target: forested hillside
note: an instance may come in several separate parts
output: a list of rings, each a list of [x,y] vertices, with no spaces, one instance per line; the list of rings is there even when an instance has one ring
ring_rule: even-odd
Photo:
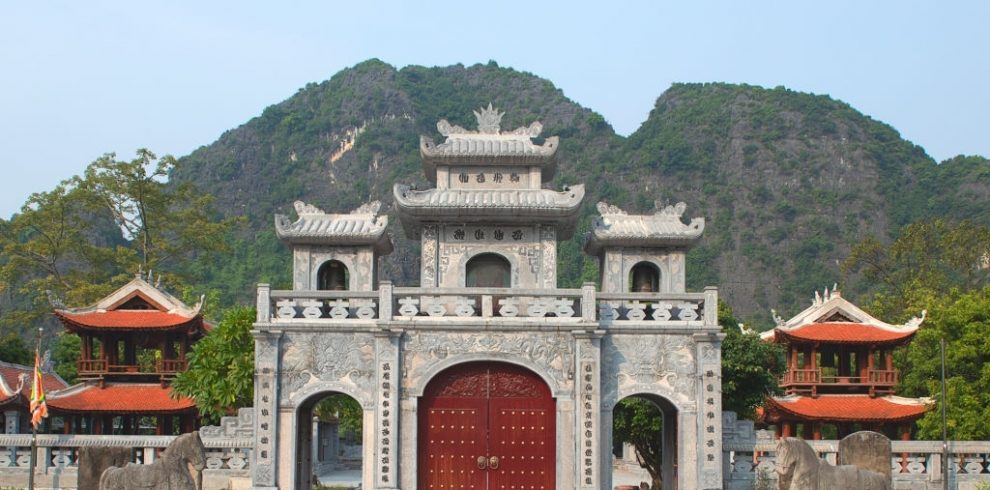
[[[839,266],[852,245],[870,234],[886,240],[907,223],[938,216],[990,223],[990,162],[980,157],[958,157],[937,165],[922,149],[902,139],[894,129],[828,97],[786,90],[724,84],[677,84],[662,94],[644,125],[627,138],[616,135],[602,116],[573,102],[548,80],[493,64],[428,68],[413,66],[398,69],[374,59],[337,73],[328,81],[310,85],[181,160],[172,180],[191,183],[217,197],[215,207],[226,216],[246,216],[246,224],[230,237],[231,251],[225,259],[191,272],[222,292],[224,302],[249,302],[256,282],[288,286],[290,257],[274,236],[272,214],[290,212],[297,199],[334,211],[345,211],[376,198],[390,211],[393,182],[425,185],[418,154],[418,135],[439,137],[434,126],[441,117],[464,127],[475,127],[472,111],[490,102],[506,112],[502,128],[513,128],[540,119],[546,135],[560,136],[559,172],[551,187],[583,182],[589,187],[581,229],[586,229],[596,202],[602,198],[633,212],[651,212],[654,200],[688,202],[687,217],[706,216],[706,236],[690,257],[689,282],[692,288],[715,283],[742,319],[766,318],[768,308],[794,313],[814,291],[837,282],[851,288],[851,279],[842,277]],[[383,263],[383,274],[399,284],[415,284],[418,267],[418,245],[393,232],[397,250]],[[596,264],[581,255],[579,239],[560,245],[561,286],[574,286],[596,276]]]

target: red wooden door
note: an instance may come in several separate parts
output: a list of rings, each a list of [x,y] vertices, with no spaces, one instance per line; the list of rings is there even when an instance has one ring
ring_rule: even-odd
[[[419,488],[426,490],[508,490],[515,489],[548,490],[555,488],[555,403],[546,384],[535,374],[521,367],[503,363],[475,362],[456,366],[441,373],[428,385],[420,405],[419,438]]]

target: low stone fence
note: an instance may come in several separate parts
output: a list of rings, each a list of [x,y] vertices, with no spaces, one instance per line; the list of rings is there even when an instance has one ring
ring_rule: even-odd
[[[775,489],[777,484],[776,463],[776,441],[773,434],[767,431],[754,431],[752,421],[737,421],[734,413],[724,412],[723,417],[723,474],[724,488],[730,490]],[[892,484],[894,489],[927,490],[943,490],[943,450],[941,441],[891,441]],[[975,490],[983,484],[990,488],[990,441],[949,441],[949,481],[948,490]],[[835,440],[808,441],[820,457],[831,464],[836,464],[839,441]]]
[[[77,489],[77,478],[79,447],[132,447],[132,463],[151,464],[176,436],[127,436],[38,434],[34,482],[37,489]],[[220,426],[204,427],[199,430],[206,450],[206,468],[203,473],[203,490],[215,490],[231,488],[231,480],[248,480],[252,454],[253,438],[248,428],[253,418],[253,409],[241,409],[239,417],[225,417]],[[0,488],[27,488],[30,459],[31,434],[0,434]]]

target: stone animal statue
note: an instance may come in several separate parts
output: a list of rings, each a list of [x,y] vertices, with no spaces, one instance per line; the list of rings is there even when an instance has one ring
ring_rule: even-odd
[[[891,490],[890,481],[881,474],[851,465],[833,466],[820,459],[808,443],[801,439],[788,437],[778,440],[776,468],[778,475],[778,490]]]
[[[145,465],[131,463],[124,467],[111,467],[105,470],[100,479],[100,490],[135,490],[144,489],[167,490],[196,490],[200,487],[202,471],[205,467],[205,449],[198,432],[194,431],[177,437],[153,464]],[[196,471],[196,479],[190,472],[189,465]]]

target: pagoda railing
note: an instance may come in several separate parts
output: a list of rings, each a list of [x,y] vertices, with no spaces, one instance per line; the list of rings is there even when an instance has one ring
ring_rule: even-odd
[[[109,364],[106,360],[100,359],[84,359],[77,362],[77,369],[79,376],[83,377],[102,376],[108,374],[123,374],[146,375],[150,374],[173,375],[185,371],[188,365],[188,361],[184,359],[169,359],[157,360],[152,370],[142,369],[142,366],[137,364]]]
[[[711,288],[702,293],[600,293],[590,283],[579,289],[465,288],[394,287],[389,283],[382,283],[377,291],[306,291],[272,290],[266,285],[258,285],[258,322],[299,325],[354,324],[384,320],[418,323],[456,319],[467,324],[496,320],[507,322],[597,323],[606,326],[694,328],[717,325],[717,290]]]
[[[786,387],[800,385],[866,385],[886,387],[894,387],[899,381],[899,370],[878,370],[872,369],[867,371],[867,376],[840,376],[836,375],[822,376],[822,369],[792,369],[785,372],[780,380],[781,387]]]

